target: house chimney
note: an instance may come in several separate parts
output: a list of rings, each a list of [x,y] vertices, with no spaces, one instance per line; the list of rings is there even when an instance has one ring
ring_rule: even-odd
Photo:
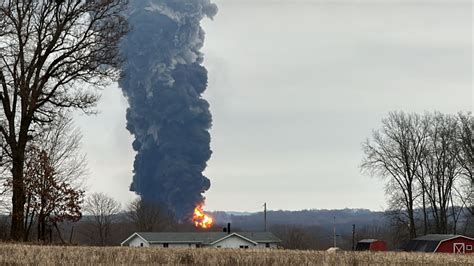
[[[227,223],[227,233],[230,234],[231,230],[231,223]]]

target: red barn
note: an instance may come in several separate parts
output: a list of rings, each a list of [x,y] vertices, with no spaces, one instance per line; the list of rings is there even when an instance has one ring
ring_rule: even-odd
[[[403,251],[426,252],[446,253],[467,254],[474,253],[474,238],[469,237],[460,235],[433,234],[413,239],[404,246]]]
[[[373,239],[364,239],[360,241],[359,241],[356,246],[356,251],[387,251],[387,247],[385,242],[381,240]]]

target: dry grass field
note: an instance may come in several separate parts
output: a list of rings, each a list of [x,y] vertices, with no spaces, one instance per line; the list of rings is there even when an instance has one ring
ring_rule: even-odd
[[[169,249],[110,247],[105,248],[95,247],[71,247],[49,246],[36,246],[9,244],[0,244],[0,265],[67,265],[126,264],[175,264],[212,265],[474,265],[474,255],[435,254],[409,253],[386,253],[352,252],[330,253],[319,251],[262,250],[258,250],[192,249],[175,250]]]

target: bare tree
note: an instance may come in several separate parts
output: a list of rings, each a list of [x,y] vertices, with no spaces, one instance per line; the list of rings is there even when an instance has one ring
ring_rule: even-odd
[[[106,85],[111,79],[118,77],[118,67],[120,63],[118,46],[120,39],[126,32],[127,28],[123,13],[126,7],[126,0],[65,0],[59,1],[37,0],[0,0],[0,83],[2,111],[0,115],[0,132],[4,140],[3,152],[10,158],[12,179],[12,208],[11,239],[20,240],[24,237],[24,207],[26,200],[24,177],[25,152],[29,142],[36,137],[37,129],[54,120],[58,112],[65,108],[77,108],[91,113],[99,97],[93,88]]]
[[[458,116],[439,113],[440,112],[426,113],[422,116],[415,114],[405,114],[400,112],[389,114],[388,118],[383,120],[382,130],[374,131],[373,140],[362,144],[366,155],[362,163],[362,169],[376,175],[388,178],[386,190],[392,212],[396,218],[398,227],[408,223],[411,238],[417,234],[416,219],[420,216],[418,210],[422,209],[424,233],[431,231],[438,233],[456,233],[458,223],[465,215],[466,206],[472,206],[472,165],[473,161],[472,134],[472,119],[470,114],[459,113]]]
[[[43,150],[32,147],[33,151],[28,152],[29,159],[27,161],[25,175],[25,186],[27,193],[27,205],[26,210],[28,219],[25,219],[25,232],[24,240],[27,241],[29,233],[35,217],[37,226],[38,240],[46,241],[47,228],[55,227],[61,239],[58,223],[66,221],[78,221],[82,215],[80,206],[83,198],[83,191],[72,187],[67,181],[61,181],[56,178],[55,170],[48,154]]]
[[[92,216],[95,229],[97,234],[99,238],[100,245],[104,246],[108,244],[113,222],[115,217],[121,210],[121,204],[117,201],[103,193],[92,193],[86,200],[84,205],[84,209],[87,214]]]
[[[80,208],[79,204],[82,202],[82,196],[83,192],[81,189],[83,179],[86,174],[86,163],[85,156],[80,151],[82,137],[78,129],[73,127],[72,121],[69,115],[65,114],[61,114],[59,118],[44,128],[37,138],[29,143],[26,154],[24,178],[26,197],[24,229],[25,228],[24,240],[27,240],[31,228],[36,218],[38,237],[39,240],[45,240],[46,228],[47,223],[50,223],[56,227],[58,222],[65,220],[75,221],[81,217]],[[69,204],[70,208],[65,208],[65,204]]]
[[[414,212],[415,202],[417,195],[416,188],[417,174],[418,168],[422,161],[426,139],[425,129],[427,125],[421,116],[416,114],[408,114],[401,112],[391,112],[386,119],[382,120],[382,129],[373,131],[372,140],[367,140],[363,145],[363,149],[365,156],[361,165],[362,170],[381,177],[389,179],[392,188],[395,188],[400,192],[396,194],[400,196],[407,214],[410,233],[411,238],[416,237],[416,228]]]
[[[42,128],[41,132],[36,139],[30,142],[40,148],[48,154],[50,163],[54,170],[54,176],[57,182],[62,182],[67,181],[76,188],[82,187],[85,176],[88,174],[87,167],[87,162],[85,154],[81,152],[82,144],[82,135],[79,128],[75,127],[73,122],[71,113],[66,113],[64,112],[57,115],[55,120],[46,127]]]
[[[273,225],[270,230],[275,233],[282,241],[281,245],[287,249],[293,249],[306,250],[320,248],[327,248],[324,242],[319,238],[314,237],[311,233],[314,233],[314,228],[310,227],[306,227],[293,225]]]
[[[128,216],[130,221],[135,227],[137,231],[161,231],[165,230],[169,228],[173,225],[172,217],[170,213],[162,206],[156,203],[152,202],[148,202],[141,199],[136,199],[129,204],[128,211]]]
[[[466,113],[459,113],[457,119],[458,117],[458,130],[457,139],[459,150],[455,154],[457,160],[461,168],[462,181],[463,185],[458,194],[463,202],[468,208],[467,208],[471,215],[474,215],[474,136],[472,133],[474,130],[474,121],[471,111]]]
[[[436,232],[444,234],[448,232],[448,216],[449,204],[452,203],[451,209],[454,211],[453,192],[460,174],[460,169],[456,156],[458,152],[458,144],[456,140],[457,130],[457,121],[454,116],[442,114],[438,112],[432,114],[431,124],[429,130],[429,140],[428,151],[426,154],[426,160],[423,161],[422,167],[425,171],[429,179],[429,183],[426,190],[431,206],[431,211],[436,228]],[[455,215],[453,216],[454,224],[456,223]]]

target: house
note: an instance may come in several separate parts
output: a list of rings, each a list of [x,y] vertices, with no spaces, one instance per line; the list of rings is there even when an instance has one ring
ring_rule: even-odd
[[[235,232],[231,233],[223,232],[136,232],[121,243],[121,246],[140,247],[151,247],[174,248],[199,248],[203,247],[224,248],[241,248],[245,249],[252,248],[277,248],[277,244],[282,241],[273,234],[269,232]]]
[[[387,247],[385,242],[381,240],[373,239],[363,239],[358,242],[356,246],[356,251],[387,251]]]
[[[474,253],[473,249],[474,245],[474,238],[469,237],[460,235],[436,234],[427,235],[413,239],[406,244],[402,249],[404,251],[425,252],[448,253],[466,254],[470,253]]]

